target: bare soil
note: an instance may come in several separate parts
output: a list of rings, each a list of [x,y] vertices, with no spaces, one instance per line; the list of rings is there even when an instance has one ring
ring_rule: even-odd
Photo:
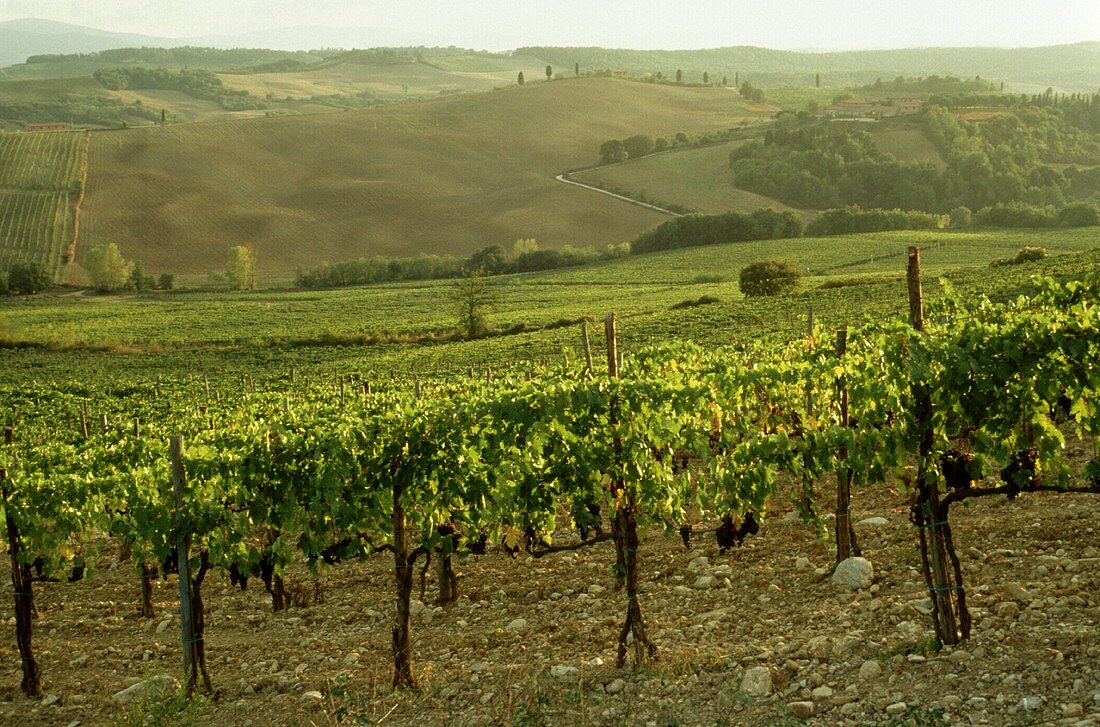
[[[952,514],[975,624],[973,638],[960,649],[935,651],[913,527],[902,494],[887,487],[853,492],[854,519],[883,517],[887,525],[857,525],[860,546],[876,570],[870,589],[856,592],[830,583],[831,542],[817,541],[780,497],[759,531],[740,548],[721,556],[710,532],[686,550],[677,535],[651,532],[641,543],[642,609],[659,650],[657,660],[640,668],[615,669],[615,640],[626,611],[625,595],[614,589],[612,544],[537,559],[495,552],[458,563],[460,600],[447,608],[413,603],[414,669],[421,686],[417,691],[391,692],[390,621],[393,608],[391,555],[335,567],[325,575],[325,603],[271,614],[269,598],[257,579],[242,594],[220,570],[207,577],[207,654],[216,694],[180,711],[180,701],[156,698],[121,709],[111,695],[154,674],[182,676],[175,578],[156,584],[156,617],[147,621],[139,616],[140,579],[133,565],[113,565],[114,549],[106,547],[89,579],[75,584],[37,584],[35,646],[44,675],[45,701],[28,700],[19,693],[20,676],[10,598],[4,598],[0,618],[8,625],[0,643],[0,725],[184,724],[211,725],[530,725],[1053,724],[1100,725],[1100,497],[1080,495],[1048,495],[979,501]],[[763,666],[772,674],[772,694],[757,697],[742,688],[745,672]],[[313,589],[305,571],[288,574],[289,588]],[[5,559],[0,583],[10,583]],[[433,567],[426,600],[433,598]]]

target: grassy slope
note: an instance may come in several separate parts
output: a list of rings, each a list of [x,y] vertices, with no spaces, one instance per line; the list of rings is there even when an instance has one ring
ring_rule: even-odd
[[[256,246],[261,279],[290,278],[297,267],[373,254],[466,253],[485,245],[535,237],[544,246],[618,243],[659,222],[663,216],[553,181],[555,173],[590,162],[601,141],[640,132],[659,134],[727,128],[741,118],[752,117],[735,95],[723,90],[664,87],[599,79],[581,79],[345,113],[97,133],[92,144],[88,195],[84,206],[82,248],[102,242],[118,242],[127,256],[142,259],[148,269],[195,276],[224,265],[226,247],[240,243]]]
[[[715,213],[730,211],[748,211],[768,207],[783,210],[792,209],[776,200],[739,189],[734,185],[728,159],[731,149],[744,142],[736,141],[704,148],[679,150],[623,164],[572,175],[575,180],[597,186],[602,183],[606,188],[623,190],[634,194],[643,193],[649,198],[660,202],[675,203],[700,212]]]
[[[325,66],[320,69],[288,73],[218,74],[227,86],[262,97],[272,94],[276,98],[308,99],[313,96],[372,92],[379,101],[390,101],[459,92],[484,91],[515,82],[519,71],[532,80],[544,78],[544,66],[536,59],[516,57],[511,63],[461,62],[464,57],[431,59],[430,64],[413,62],[372,63],[356,60]]]
[[[306,372],[345,373],[394,370],[427,376],[464,370],[469,364],[500,367],[523,359],[553,357],[565,348],[576,355],[577,327],[552,327],[555,322],[617,311],[623,318],[621,329],[629,347],[680,337],[709,345],[770,331],[800,331],[807,308],[813,306],[819,323],[831,328],[905,307],[904,250],[908,244],[931,245],[923,254],[926,283],[931,297],[939,290],[936,279],[947,274],[962,291],[1015,291],[1038,271],[1078,273],[1100,263],[1092,230],[1038,232],[898,233],[736,244],[665,252],[616,260],[576,269],[494,278],[499,301],[490,319],[500,330],[523,325],[532,331],[472,342],[425,345],[412,342],[412,337],[450,329],[455,323],[450,307],[452,284],[446,281],[387,285],[330,291],[229,294],[194,293],[86,298],[42,296],[0,302],[3,315],[0,333],[6,340],[44,343],[78,350],[0,350],[0,380],[72,376],[75,370],[109,378],[192,372],[252,371],[258,375],[276,376],[295,366]],[[807,279],[800,293],[773,299],[745,300],[737,290],[736,273],[748,260],[785,255],[818,272]],[[1043,263],[1006,268],[988,268],[988,260],[1008,255],[1024,244],[1041,244],[1058,254],[1091,249],[1084,257],[1066,253]],[[718,304],[672,311],[672,305],[706,295],[718,297]],[[351,346],[357,337],[383,333],[397,342]],[[822,283],[839,280],[862,284],[825,290]],[[110,353],[80,351],[81,346],[108,346]]]

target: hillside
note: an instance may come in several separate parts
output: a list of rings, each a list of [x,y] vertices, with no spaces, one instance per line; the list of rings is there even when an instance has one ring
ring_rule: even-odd
[[[601,79],[581,79],[334,114],[94,133],[79,253],[96,243],[118,242],[127,256],[141,259],[150,270],[193,276],[224,266],[226,248],[237,243],[256,246],[261,279],[290,278],[298,267],[374,254],[467,253],[489,244],[509,245],[517,238],[535,238],[545,247],[610,244],[627,240],[664,219],[659,215],[553,181],[556,173],[588,163],[601,141],[640,132],[658,134],[725,129],[744,119],[761,119],[729,91],[644,85]]]
[[[964,77],[979,75],[990,80],[1044,87],[1052,86],[1071,91],[1094,91],[1100,84],[1100,41],[1068,45],[1009,49],[987,48],[931,48],[815,53],[774,50],[749,46],[697,50],[653,51],[580,47],[524,47],[515,52],[539,57],[556,66],[571,66],[578,62],[582,69],[623,68],[634,74],[659,71],[671,78],[677,69],[683,70],[686,82],[699,82],[705,70],[715,79],[727,74],[731,81],[739,71],[741,81],[748,80],[759,86],[812,84],[816,73],[822,74],[822,84],[835,87],[872,83],[879,78],[915,75],[954,75]]]

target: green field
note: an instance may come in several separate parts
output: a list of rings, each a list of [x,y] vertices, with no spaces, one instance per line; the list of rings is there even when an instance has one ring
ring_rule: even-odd
[[[168,271],[193,281],[224,265],[227,247],[240,244],[255,245],[261,282],[291,279],[299,267],[372,255],[466,254],[490,244],[511,245],[516,238],[536,238],[543,247],[605,245],[631,239],[664,217],[554,180],[556,173],[588,163],[603,140],[641,132],[657,135],[725,129],[741,120],[757,120],[736,95],[720,89],[658,86],[601,79],[578,79],[335,114],[104,132],[93,135],[87,198],[81,222],[89,244],[117,242],[127,257],[139,259],[153,272]]]
[[[502,335],[474,342],[445,342],[456,324],[451,305],[453,282],[391,284],[329,291],[273,291],[243,294],[188,293],[100,296],[43,295],[0,302],[3,319],[3,377],[67,376],[73,367],[111,378],[167,372],[284,372],[288,366],[323,373],[397,370],[429,376],[463,371],[469,365],[498,367],[529,359],[576,355],[577,319],[599,318],[612,309],[621,315],[624,340],[630,346],[675,338],[715,344],[769,332],[802,330],[807,309],[813,306],[818,322],[833,327],[903,309],[906,302],[903,275],[906,246],[922,245],[926,280],[931,296],[939,289],[935,279],[946,274],[962,290],[1007,291],[1011,294],[1038,270],[1079,272],[1099,263],[1096,238],[1087,230],[947,233],[898,233],[741,243],[642,255],[566,270],[492,278],[499,299],[490,322]],[[736,284],[739,269],[754,259],[788,257],[809,273],[799,293],[772,299],[743,299]],[[988,268],[988,261],[1010,256],[1023,245],[1044,245],[1055,255],[1050,262],[1005,268]],[[673,310],[672,306],[705,296],[718,298],[716,304]]]
[[[592,170],[571,175],[574,180],[613,191],[618,189],[630,196],[641,195],[658,203],[674,203],[695,211],[710,213],[720,213],[730,211],[750,211],[762,208],[793,209],[776,200],[739,189],[735,186],[729,164],[729,152],[744,141],[734,141],[713,146],[669,152],[617,165]],[[813,213],[799,212],[804,222],[811,217]]]
[[[80,165],[85,133],[18,133],[0,135],[0,270],[18,262],[38,262],[58,277],[72,239],[72,222],[71,205],[79,193]]]

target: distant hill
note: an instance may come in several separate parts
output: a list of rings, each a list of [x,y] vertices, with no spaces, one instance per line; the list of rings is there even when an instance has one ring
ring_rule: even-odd
[[[1085,42],[1069,45],[1009,49],[987,48],[928,48],[841,52],[792,52],[747,46],[711,49],[672,51],[646,51],[589,47],[527,47],[516,49],[516,53],[543,58],[556,67],[571,68],[578,63],[582,69],[627,69],[633,74],[662,72],[665,77],[673,77],[678,69],[684,71],[686,82],[699,82],[704,72],[709,72],[712,81],[727,76],[732,84],[736,75],[757,85],[812,85],[816,74],[822,74],[824,84],[835,87],[859,85],[899,76],[928,75],[980,76],[990,80],[1029,85],[1054,86],[1067,90],[1094,91],[1100,87],[1100,42]]]
[[[42,54],[65,53],[85,53],[124,47],[142,46],[165,47],[179,44],[178,40],[149,36],[109,32],[88,27],[35,19],[0,22],[0,67],[21,63],[29,56]]]
[[[259,273],[266,280],[291,278],[297,268],[373,255],[466,254],[493,243],[510,247],[517,238],[536,238],[542,247],[604,245],[626,241],[666,218],[662,215],[554,181],[555,174],[593,162],[601,142],[638,133],[657,135],[722,130],[743,121],[765,121],[771,114],[751,110],[735,93],[715,88],[689,88],[597,78],[535,83],[488,93],[457,95],[421,103],[395,104],[362,111],[99,132],[93,135],[78,255],[96,243],[117,242],[127,256],[142,260],[150,271],[169,271],[193,280],[224,266],[227,247],[241,243],[257,247]]]

